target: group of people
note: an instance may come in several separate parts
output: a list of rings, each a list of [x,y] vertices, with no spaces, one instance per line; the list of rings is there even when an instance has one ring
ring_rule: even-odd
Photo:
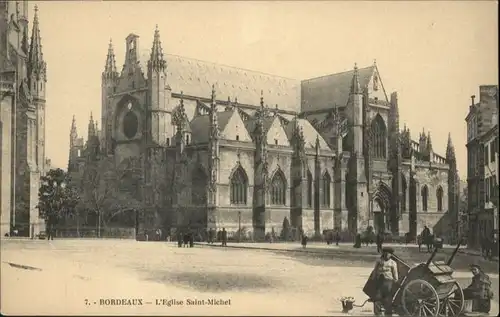
[[[497,253],[496,253],[498,249],[497,240],[496,242],[495,236],[496,235],[492,234],[488,236],[482,236],[480,240],[480,244],[482,256],[486,259],[490,259],[494,256],[499,254]]]
[[[392,316],[393,310],[393,294],[394,287],[399,281],[398,267],[396,262],[393,258],[394,249],[385,246],[382,250],[382,256],[376,260],[375,267],[370,278],[375,280],[376,295],[373,299],[374,305],[374,312],[376,316]],[[464,300],[472,300],[472,311],[487,314],[491,311],[491,300],[494,296],[491,286],[491,281],[488,275],[483,271],[479,265],[471,264],[470,269],[473,276],[472,282],[467,288],[463,289]]]
[[[208,232],[208,238],[207,240],[209,244],[213,244],[216,241],[218,241],[222,243],[222,246],[227,246],[228,237],[227,232],[225,228],[223,228],[223,229],[216,232],[214,229],[210,229]]]

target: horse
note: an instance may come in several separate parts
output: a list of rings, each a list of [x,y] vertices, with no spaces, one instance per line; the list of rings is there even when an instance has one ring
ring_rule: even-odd
[[[434,246],[434,235],[432,234],[425,238],[421,235],[418,235],[417,238],[417,242],[419,250],[420,253],[421,251],[421,246],[424,245],[427,247],[427,252],[432,252],[432,250]]]

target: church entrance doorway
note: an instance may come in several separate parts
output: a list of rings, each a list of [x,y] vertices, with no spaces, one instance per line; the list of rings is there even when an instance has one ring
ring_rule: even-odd
[[[391,232],[390,204],[391,200],[391,191],[387,184],[379,182],[376,188],[376,190],[373,196],[372,209],[373,221],[374,227],[374,231],[377,233],[381,231]]]

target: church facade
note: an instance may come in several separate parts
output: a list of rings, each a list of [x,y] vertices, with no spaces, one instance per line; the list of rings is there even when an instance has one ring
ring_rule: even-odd
[[[407,128],[400,129],[397,92],[387,96],[376,65],[302,81],[249,71],[163,53],[159,31],[155,30],[151,49],[140,50],[137,34],[126,37],[126,54],[122,71],[117,69],[113,47],[110,42],[102,79],[102,99],[101,130],[91,118],[87,143],[77,137],[75,120],[72,127],[69,170],[84,178],[86,166],[104,161],[128,171],[119,182],[130,184],[129,191],[140,206],[136,221],[140,230],[186,228],[201,230],[226,228],[230,233],[244,227],[258,240],[271,231],[279,233],[285,223],[310,235],[319,235],[324,229],[336,229],[351,237],[369,226],[396,234],[417,233],[426,225],[443,235],[449,228],[448,213],[456,213],[456,166],[453,146],[450,138],[446,156],[434,153],[430,134],[422,133],[415,142]]]
[[[35,234],[44,228],[44,223],[39,217],[37,206],[40,177],[49,165],[45,155],[45,122],[47,67],[43,57],[37,9],[32,23],[31,43],[29,39],[28,12],[28,3],[24,1],[0,1],[0,83],[1,91],[0,134],[1,150],[0,161],[1,169],[0,180],[1,232],[2,236],[16,229],[21,234],[26,236]]]

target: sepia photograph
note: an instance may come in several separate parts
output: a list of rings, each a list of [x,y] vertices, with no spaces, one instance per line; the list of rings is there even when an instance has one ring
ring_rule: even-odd
[[[0,311],[2,315],[77,316],[389,316],[442,317],[493,316],[499,315],[499,284],[498,1],[22,1],[1,1],[0,6]]]

